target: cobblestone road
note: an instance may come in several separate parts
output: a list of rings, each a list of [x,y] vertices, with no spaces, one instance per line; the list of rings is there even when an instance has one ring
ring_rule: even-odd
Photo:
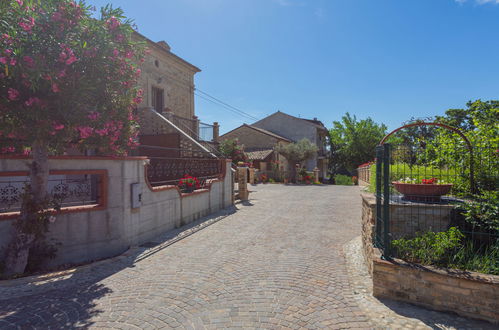
[[[345,244],[360,234],[360,199],[357,187],[328,186],[299,186],[265,185],[250,189],[259,190],[251,195],[251,202],[238,206],[238,211],[166,247],[154,250],[134,249],[124,256],[35,282],[20,280],[9,285],[0,285],[0,328],[67,328],[84,327],[133,329],[174,328],[203,329],[231,327],[268,328],[373,328],[379,325],[366,310],[366,304],[359,304],[358,292],[353,289],[343,250]],[[172,239],[171,233],[161,239]]]

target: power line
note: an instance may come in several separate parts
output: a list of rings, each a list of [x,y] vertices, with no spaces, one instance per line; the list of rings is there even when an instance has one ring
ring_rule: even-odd
[[[169,76],[166,76],[166,79],[171,80],[178,86],[191,90],[193,90],[203,94],[203,95],[197,94],[199,93],[194,93],[195,95],[200,97],[205,100],[209,101],[214,104],[224,108],[236,114],[251,120],[257,121],[260,119],[250,114],[215,97],[193,86],[191,86],[177,78]]]
[[[201,90],[197,88],[196,87],[196,91],[197,91],[226,106],[232,109],[238,113],[247,117],[254,120],[259,120],[258,118],[252,115],[247,113],[242,110],[231,105]]]
[[[236,111],[231,108],[217,102],[209,98],[197,93],[195,93],[195,95],[203,99],[221,107],[238,115],[246,118],[247,119],[254,120],[258,120],[258,118],[248,115],[244,113],[240,113]]]

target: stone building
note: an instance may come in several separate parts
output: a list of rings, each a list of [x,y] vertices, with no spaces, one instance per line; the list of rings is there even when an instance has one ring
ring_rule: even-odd
[[[316,156],[308,160],[305,165],[308,171],[312,171],[316,166],[320,171],[320,178],[326,178],[328,169],[328,154],[326,146],[328,131],[321,121],[316,118],[312,119],[306,119],[295,117],[279,111],[278,111],[250,125],[243,125],[230,132],[223,135],[221,139],[234,138],[238,138],[241,143],[245,146],[245,151],[262,150],[266,150],[274,146],[277,140],[287,143],[296,142],[304,138],[306,138],[318,146],[318,150]],[[274,140],[270,140],[273,135]]]
[[[279,164],[280,170],[285,170],[287,167],[287,162],[285,158],[274,151],[275,146],[279,144],[287,144],[293,141],[267,130],[244,124],[243,125],[221,136],[220,140],[238,139],[239,143],[243,145],[245,153],[248,158],[257,169],[264,170],[270,169],[270,163]]]
[[[145,42],[146,46],[149,51],[140,67],[141,73],[139,84],[143,91],[143,100],[138,109],[140,125],[140,142],[143,147],[140,148],[140,155],[151,156],[200,156],[192,153],[182,154],[181,150],[197,149],[193,144],[182,132],[196,140],[206,147],[213,148],[217,141],[219,128],[218,123],[208,124],[201,123],[195,113],[194,96],[194,75],[202,70],[171,52],[170,46],[164,41],[155,42],[136,32],[133,37],[139,41]],[[174,124],[175,128],[161,120],[151,109],[156,111]],[[153,150],[152,146],[170,148],[171,152],[165,151]]]

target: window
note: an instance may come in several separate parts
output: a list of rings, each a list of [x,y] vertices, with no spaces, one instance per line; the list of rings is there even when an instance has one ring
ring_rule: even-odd
[[[152,87],[152,106],[157,112],[162,113],[164,108],[164,90],[156,87]]]

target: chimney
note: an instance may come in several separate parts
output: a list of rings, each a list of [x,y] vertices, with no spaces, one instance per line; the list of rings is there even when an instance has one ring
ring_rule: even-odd
[[[164,41],[160,41],[156,43],[158,44],[157,45],[164,49],[165,50],[169,52],[170,52],[170,48],[171,49],[169,45]]]

